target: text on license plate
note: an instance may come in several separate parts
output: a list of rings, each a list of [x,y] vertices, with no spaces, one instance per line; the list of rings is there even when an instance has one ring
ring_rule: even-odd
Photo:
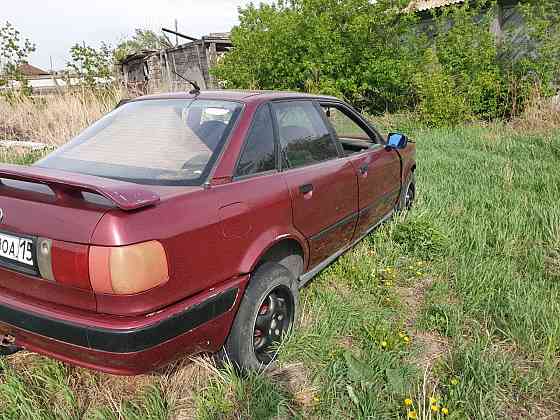
[[[33,241],[29,239],[20,238],[0,233],[0,256],[5,258],[32,266],[34,265],[33,258]]]

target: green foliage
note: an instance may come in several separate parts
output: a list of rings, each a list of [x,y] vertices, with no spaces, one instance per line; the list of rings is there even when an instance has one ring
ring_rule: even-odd
[[[437,332],[441,335],[447,337],[456,337],[460,335],[463,326],[462,321],[464,317],[460,303],[452,296],[449,283],[437,282],[430,288],[425,298],[423,315],[419,321],[419,323],[424,329]]]
[[[123,41],[118,45],[114,51],[114,58],[118,63],[128,56],[135,53],[145,50],[159,50],[165,48],[171,47],[172,45],[166,37],[162,35],[157,35],[153,30],[137,28],[134,35],[130,38]]]
[[[390,419],[405,418],[413,408],[419,418],[430,418],[429,397],[435,397],[449,412],[448,419],[480,419],[511,418],[519,413],[524,418],[555,417],[560,383],[560,287],[556,270],[560,245],[560,174],[558,167],[560,132],[543,135],[514,131],[501,124],[435,129],[418,128],[401,121],[418,141],[418,202],[405,219],[397,218],[380,228],[321,273],[309,286],[301,290],[301,314],[298,327],[280,348],[280,368],[241,376],[228,365],[225,369],[176,367],[134,380],[117,378],[63,365],[34,354],[20,353],[0,360],[0,419],[119,418],[251,418]],[[438,258],[428,262],[413,258],[402,250],[423,254],[432,247],[418,244],[433,242],[432,229],[445,236],[445,252],[427,253]],[[0,156],[1,161],[24,164],[41,157],[37,154],[19,155],[12,153]],[[427,277],[435,280],[429,290],[423,290]],[[424,370],[426,359],[435,362],[432,369]],[[433,343],[443,343],[442,347],[431,350]],[[443,418],[442,414],[432,414],[432,419]]]
[[[553,0],[523,0],[517,8],[525,20],[521,29],[527,35],[519,38],[519,27],[506,27],[504,34],[496,35],[489,29],[500,13],[496,2],[491,0],[472,1],[434,11],[432,24],[419,25],[419,15],[402,12],[408,1],[384,0],[373,2],[366,0],[278,0],[270,4],[250,5],[240,10],[240,24],[232,31],[233,50],[226,55],[214,72],[226,87],[295,90],[337,95],[374,114],[417,109],[426,124],[433,126],[454,125],[474,119],[488,120],[519,115],[535,89],[546,97],[554,93],[554,81],[559,78],[560,32],[558,2]]]
[[[209,380],[207,386],[200,390],[195,397],[197,417],[202,420],[211,420],[221,418],[227,419],[231,418],[260,419],[287,418],[288,411],[284,408],[290,405],[286,392],[268,377],[254,372],[249,372],[243,376],[233,368],[232,364],[227,364],[214,377]]]
[[[418,257],[424,259],[433,259],[444,254],[446,246],[447,240],[446,236],[439,230],[429,218],[429,215],[416,214],[410,217],[396,225],[392,233],[392,238],[396,243],[401,245],[406,251],[412,253]]]
[[[75,44],[70,50],[72,60],[67,66],[69,71],[77,74],[82,84],[91,87],[95,87],[105,83],[113,75],[113,52],[111,48],[108,44],[102,43],[99,49],[85,45]]]
[[[416,19],[413,15],[404,15],[397,12],[407,1],[381,0],[373,4],[367,0],[295,0],[290,2],[278,1],[271,5],[261,4],[259,9],[252,5],[240,10],[240,25],[233,30],[232,38],[235,48],[227,54],[214,71],[227,87],[240,88],[287,89],[326,93],[346,97],[359,106],[366,106],[372,110],[393,110],[410,105],[413,101],[407,89],[414,70],[414,38],[407,42],[407,29]]]
[[[434,60],[439,66],[432,66],[425,74],[424,83],[419,85],[419,108],[427,123],[436,126],[457,124],[473,117],[485,120],[514,116],[522,112],[536,89],[546,96],[554,93],[554,82],[559,74],[560,66],[558,62],[560,29],[553,1],[547,0],[536,2],[529,1],[521,2],[517,9],[524,20],[521,28],[517,25],[507,25],[498,36],[490,30],[493,22],[500,17],[496,1],[481,0],[476,2],[466,2],[460,6],[446,8],[443,13],[434,17],[435,22],[430,29],[435,35],[433,43],[435,53],[425,61],[428,65]]]
[[[414,80],[415,86],[417,90],[418,102],[417,110],[423,122],[430,126],[434,126],[455,125],[473,118],[471,110],[464,95],[458,92],[457,84],[452,75],[448,73],[438,61],[437,56],[434,49],[427,49],[425,56],[425,63],[422,67],[422,72],[415,75]],[[456,92],[453,96],[450,92]]]
[[[431,45],[425,52],[421,72],[415,78],[418,101],[418,109],[424,121],[431,126],[455,125],[476,118],[488,120],[508,115],[509,104],[508,99],[508,78],[501,66],[498,53],[498,39],[489,29],[492,22],[496,17],[497,12],[492,2],[482,1],[480,2],[467,2],[460,6],[446,8],[439,14],[434,13],[434,23],[426,30],[434,34]]]
[[[499,393],[507,391],[516,393],[519,379],[514,370],[511,362],[504,352],[496,351],[481,330],[471,343],[458,338],[458,343],[451,356],[446,362],[443,368],[443,380],[440,388],[444,400],[450,401],[449,407],[457,414],[461,413],[460,418],[475,418],[494,419],[511,417],[498,414],[498,408],[502,397]],[[454,378],[460,378],[460,380],[453,381]]]
[[[0,88],[15,82],[14,88],[17,85],[17,94],[28,96],[31,94],[31,88],[27,80],[20,70],[20,66],[26,62],[30,54],[35,51],[35,46],[28,38],[22,39],[21,34],[10,22],[6,22],[5,25],[0,27]],[[6,91],[5,95],[14,96],[13,88]]]

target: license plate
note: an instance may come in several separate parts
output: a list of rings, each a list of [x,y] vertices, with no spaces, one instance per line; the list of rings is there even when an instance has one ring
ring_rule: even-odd
[[[33,255],[33,241],[30,239],[17,237],[0,233],[0,256],[9,260],[18,262],[30,266],[34,266]]]

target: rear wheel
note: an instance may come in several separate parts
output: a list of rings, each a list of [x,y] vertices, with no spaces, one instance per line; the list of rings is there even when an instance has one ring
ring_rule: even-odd
[[[283,339],[290,331],[296,318],[298,303],[298,292],[297,281],[289,270],[281,265],[274,263],[265,263],[258,268],[252,276],[246,290],[222,353],[222,356],[233,362],[236,367],[246,370],[254,370],[270,364],[275,360],[278,348]]]

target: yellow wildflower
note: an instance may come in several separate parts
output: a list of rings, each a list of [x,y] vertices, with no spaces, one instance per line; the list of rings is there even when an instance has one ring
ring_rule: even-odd
[[[451,380],[451,384],[453,385],[457,385],[459,384],[459,380],[458,378],[454,378]]]
[[[400,338],[404,338],[405,336],[406,335],[402,332],[399,332],[399,336]]]
[[[410,411],[408,414],[408,419],[416,420],[417,419],[417,415],[415,411]]]
[[[404,405],[407,406],[411,406],[413,403],[412,399],[408,398],[404,400]]]
[[[416,273],[417,276],[421,276],[422,274],[422,272],[418,271]]]
[[[387,343],[386,341],[382,341],[381,343],[381,347],[385,348],[387,347]]]
[[[431,405],[431,409],[433,412],[437,412],[439,411],[439,407],[438,406],[434,404],[435,405]]]
[[[448,408],[444,407],[441,409],[441,413],[444,415],[448,415],[449,413],[449,412]]]
[[[432,405],[437,403],[437,399],[433,397],[430,397],[430,404],[432,404]]]
[[[423,262],[422,261],[418,261],[417,263],[417,267],[418,265],[419,267],[423,265]]]
[[[410,338],[406,336],[403,338],[404,342],[408,344],[410,342]]]

